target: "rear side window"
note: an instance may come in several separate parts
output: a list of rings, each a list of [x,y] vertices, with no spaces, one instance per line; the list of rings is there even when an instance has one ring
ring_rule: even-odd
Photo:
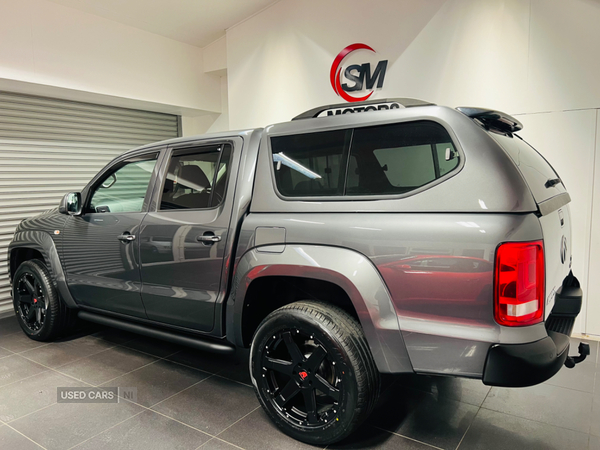
[[[175,151],[171,158],[166,179],[163,188],[159,210],[186,209],[200,209],[218,206],[222,202],[225,192],[231,149],[231,145],[225,145]]]
[[[346,166],[345,161],[347,157],[344,153],[351,134],[350,130],[334,131],[314,133],[271,138],[271,141],[276,182],[279,191],[282,195],[291,197],[322,196],[330,196],[343,195],[344,177]]]
[[[282,195],[290,197],[382,195],[403,194],[424,186],[449,173],[459,165],[459,156],[446,129],[435,122],[420,121],[398,124],[271,138],[276,186]]]

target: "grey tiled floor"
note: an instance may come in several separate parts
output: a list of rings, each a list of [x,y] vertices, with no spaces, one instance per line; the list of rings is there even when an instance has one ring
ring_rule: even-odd
[[[147,449],[302,449],[311,447],[288,438],[274,427],[262,411],[250,385],[247,351],[240,351],[233,357],[220,357],[119,331],[89,325],[73,336],[48,344],[31,341],[20,330],[14,318],[0,319],[0,449]],[[539,449],[600,450],[600,368],[598,342],[590,341],[592,356],[572,370],[564,369],[546,383],[526,389],[490,388],[475,380],[409,375],[384,377],[384,393],[374,413],[358,431],[344,442],[327,447],[331,449],[472,449],[495,450]],[[87,387],[92,386],[137,387],[137,402],[123,401],[117,404],[57,404],[57,387]]]

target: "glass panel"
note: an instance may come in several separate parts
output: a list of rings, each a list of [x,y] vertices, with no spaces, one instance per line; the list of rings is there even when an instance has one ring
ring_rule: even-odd
[[[160,207],[161,210],[178,209],[198,209],[210,207],[213,194],[213,184],[217,176],[217,198],[211,203],[215,205],[221,202],[224,192],[229,161],[229,145],[222,151],[227,153],[227,157],[220,163],[221,152],[217,146],[211,151],[204,148],[200,151],[196,152],[187,151],[183,154],[174,154],[171,158],[167,175],[163,190]]]
[[[425,185],[446,174],[458,166],[459,158],[448,134],[442,126],[434,122],[420,121],[355,129],[350,156],[346,195],[373,195],[406,193]],[[446,148],[450,148],[449,160],[446,161]]]
[[[344,150],[350,132],[346,130],[332,131],[271,138],[276,183],[280,193],[285,196],[293,197],[342,195],[344,166],[342,162]]]
[[[138,159],[126,163],[110,173],[100,181],[92,195],[89,207],[92,211],[105,213],[112,212],[141,212],[143,208],[143,203],[154,168],[156,164],[156,153],[147,159],[142,160]]]
[[[224,149],[220,160],[219,167],[214,184],[213,197],[212,195],[211,207],[219,205],[223,200],[225,196],[227,182],[230,163],[231,153],[231,146],[227,145]]]

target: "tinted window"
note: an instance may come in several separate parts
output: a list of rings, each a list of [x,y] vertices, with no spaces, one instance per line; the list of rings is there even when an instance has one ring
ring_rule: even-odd
[[[205,147],[199,149],[190,150],[188,149],[174,152],[171,158],[161,198],[160,210],[172,209],[188,209],[209,208],[217,205],[222,201],[225,191],[231,151],[230,145],[223,146]]]
[[[439,124],[424,121],[355,129],[352,141],[346,195],[400,194],[411,191],[429,183],[446,174],[458,166],[459,161],[457,153],[446,130]]]
[[[351,132],[347,130],[323,132],[271,138],[271,142],[276,183],[280,193],[286,196],[294,197],[343,195],[343,189],[345,168],[344,159],[344,150],[348,143]]]
[[[141,212],[143,208],[143,203],[146,193],[156,162],[157,153],[152,155],[128,160],[122,163],[118,164],[117,168],[111,171],[105,176],[101,180],[96,186],[93,191],[89,206],[90,211],[107,213],[108,212]]]

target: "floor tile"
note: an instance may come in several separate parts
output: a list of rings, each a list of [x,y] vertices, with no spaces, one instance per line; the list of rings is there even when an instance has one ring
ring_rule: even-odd
[[[239,450],[240,447],[234,445],[218,439],[219,438],[214,438],[209,441],[200,447],[199,450]]]
[[[593,403],[591,417],[591,423],[590,434],[600,437],[600,393],[597,393],[593,399]]]
[[[481,409],[478,414],[460,446],[458,450],[515,450],[519,449],[536,450],[542,450],[587,449],[588,434],[569,430],[542,423],[484,409]]]
[[[432,446],[384,431],[371,426],[363,426],[358,430],[343,441],[336,444],[330,445],[326,448],[329,450],[371,449],[392,450],[400,449],[405,450],[433,450]]]
[[[34,341],[36,340],[31,339],[21,332],[22,333],[15,333],[5,336],[0,337],[0,347],[11,351],[12,352],[17,353],[48,345],[48,342]]]
[[[109,429],[87,441],[77,446],[74,450],[98,450],[111,449],[134,450],[161,450],[165,449],[174,450],[194,450],[211,439],[212,437],[151,411],[145,411]]]
[[[0,348],[0,359],[13,354],[14,353],[10,351],[1,347]]]
[[[157,360],[157,358],[144,353],[139,352],[129,348],[118,346],[62,366],[58,370],[61,372],[94,385],[98,385],[128,373]]]
[[[103,340],[117,344],[122,344],[131,341],[140,337],[139,335],[118,329],[114,328],[103,328],[90,335],[99,339]]]
[[[482,406],[484,408],[544,423],[587,433],[590,428],[590,414],[592,406],[592,396],[588,393],[545,384],[541,384],[533,387],[516,389],[493,388]]]
[[[441,398],[449,399],[477,406],[481,406],[491,388],[485,385],[479,380],[451,377],[432,376],[407,374],[399,376],[396,384],[430,393]]]
[[[114,346],[114,344],[97,339],[90,336],[85,336],[81,337],[73,337],[54,342],[46,346],[23,352],[21,355],[27,358],[44,365],[53,368],[59,367],[79,359],[105,350]]]
[[[6,422],[14,420],[57,402],[57,387],[74,387],[85,386],[84,384],[70,378],[57,373],[53,371],[46,371],[26,379],[0,388],[0,420]]]
[[[0,359],[0,387],[40,373],[46,371],[48,369],[34,362],[28,360],[17,354]]]
[[[17,321],[16,317],[12,316],[4,319],[0,319],[0,338],[7,335],[19,332],[24,333]]]
[[[143,410],[142,408],[129,402],[124,401],[120,403],[64,403],[56,404],[12,422],[11,426],[40,444],[49,450],[67,449],[129,418]]]
[[[456,448],[475,416],[478,408],[475,406],[449,399],[439,395],[435,395],[395,385],[380,401],[376,409],[367,421],[371,425],[441,448]]]
[[[182,350],[182,347],[171,343],[138,335],[132,340],[123,343],[124,346],[162,358]]]
[[[293,439],[282,432],[273,424],[261,408],[259,408],[223,432],[218,437],[226,441],[248,450],[279,450],[284,449],[294,450],[313,449],[318,448]]]
[[[254,393],[253,389],[223,378],[213,376],[152,408],[168,416],[211,434],[216,435],[260,405]]]
[[[20,434],[18,432],[7,426],[0,426],[0,449],[29,450],[38,450],[43,448],[33,442]]]
[[[137,403],[149,407],[185,389],[209,376],[207,373],[178,364],[164,360],[158,360],[156,362],[110,381],[105,385],[109,386],[126,387],[133,387],[137,388]]]

